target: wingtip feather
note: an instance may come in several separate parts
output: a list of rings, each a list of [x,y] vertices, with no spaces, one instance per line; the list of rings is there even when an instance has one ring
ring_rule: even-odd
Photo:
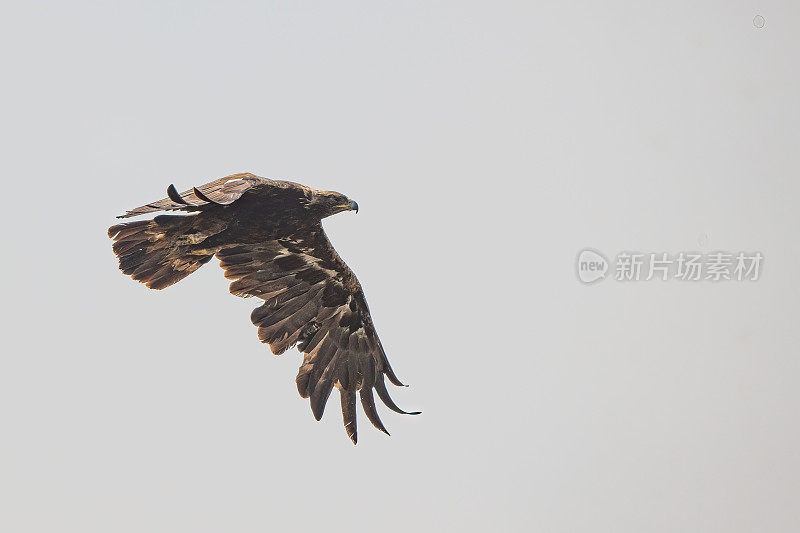
[[[388,408],[400,414],[410,414],[412,415],[421,414],[421,411],[407,412],[399,408],[391,398],[386,388],[382,373],[378,373],[378,375],[374,385],[379,397]]]
[[[208,203],[216,205],[222,205],[207,196],[201,191],[196,187],[194,187],[193,190],[194,194],[202,201]]]
[[[170,184],[167,189],[167,194],[170,199],[174,202],[183,205],[191,205],[187,201],[182,198],[175,187],[174,184]]]

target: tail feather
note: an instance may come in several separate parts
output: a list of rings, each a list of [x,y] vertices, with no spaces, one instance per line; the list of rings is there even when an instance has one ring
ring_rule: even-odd
[[[163,215],[151,220],[123,223],[109,227],[108,236],[114,240],[113,249],[119,260],[119,268],[125,274],[153,289],[163,289],[181,280],[212,259],[215,251],[202,246],[202,237],[194,228],[196,217],[190,216],[175,216]]]

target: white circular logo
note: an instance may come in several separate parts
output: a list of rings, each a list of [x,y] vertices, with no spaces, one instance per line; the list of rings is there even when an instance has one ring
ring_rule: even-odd
[[[608,270],[609,264],[605,257],[597,251],[590,249],[584,249],[579,253],[577,261],[577,270],[578,278],[584,283],[592,283],[604,278]]]

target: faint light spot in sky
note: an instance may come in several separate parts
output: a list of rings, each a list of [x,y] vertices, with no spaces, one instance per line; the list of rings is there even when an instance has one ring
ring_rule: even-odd
[[[765,20],[763,16],[759,15],[756,15],[753,20],[753,23],[755,27],[759,28],[763,28],[765,24]]]

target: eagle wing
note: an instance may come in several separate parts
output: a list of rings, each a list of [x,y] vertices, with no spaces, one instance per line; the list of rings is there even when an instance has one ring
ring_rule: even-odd
[[[216,253],[228,279],[233,280],[229,289],[236,296],[261,298],[265,302],[251,313],[251,320],[258,328],[259,340],[270,345],[272,352],[279,355],[295,344],[305,356],[296,380],[300,396],[309,398],[313,414],[317,420],[321,419],[327,401],[334,387],[339,390],[344,424],[349,437],[357,443],[356,420],[356,395],[357,391],[366,416],[375,427],[388,434],[378,415],[372,389],[390,409],[399,413],[409,414],[397,407],[387,392],[384,376],[397,386],[402,385],[392,370],[374,327],[360,283],[334,249],[319,223],[300,230],[289,237],[257,243],[245,243],[228,245]]]
[[[250,189],[258,185],[277,185],[287,183],[256,176],[250,173],[240,173],[227,176],[183,192],[179,194],[172,184],[167,189],[167,198],[130,210],[117,218],[124,218],[161,211],[199,211],[209,206],[218,205],[228,205],[234,202]]]

